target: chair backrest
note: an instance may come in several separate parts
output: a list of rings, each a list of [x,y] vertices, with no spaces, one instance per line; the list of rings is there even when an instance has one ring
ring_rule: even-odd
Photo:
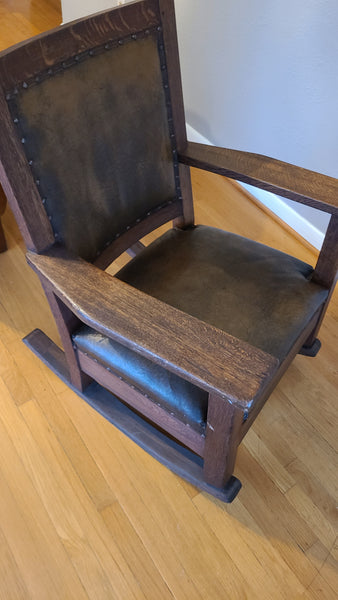
[[[177,127],[181,143],[185,135],[181,126],[184,120],[177,54],[169,57],[168,46],[176,44],[172,0],[142,0],[126,6],[101,13],[47,33],[0,55],[0,82],[3,92],[0,118],[9,113],[0,133],[0,156],[6,175],[3,185],[13,194],[28,247],[41,251],[55,240],[87,260],[93,261],[109,246],[120,238],[127,237],[121,250],[156,226],[183,213],[177,158]],[[175,110],[171,101],[173,81],[175,84]],[[25,182],[20,187],[14,178]],[[134,236],[124,235],[134,229]],[[8,148],[9,138],[14,138]]]

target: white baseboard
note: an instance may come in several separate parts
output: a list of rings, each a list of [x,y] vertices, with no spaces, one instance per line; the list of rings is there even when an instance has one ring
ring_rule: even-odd
[[[321,248],[325,233],[325,227],[323,230],[319,228],[312,222],[299,213],[286,203],[283,199],[276,195],[261,189],[256,188],[252,186],[238,182],[246,189],[261,203],[293,229],[308,242],[319,250]],[[187,136],[190,141],[211,145],[213,145],[211,142],[188,124],[187,125]]]
[[[193,142],[206,144],[209,145],[213,145],[210,141],[187,123],[186,124],[187,136],[188,140]]]
[[[251,193],[261,203],[293,229],[308,242],[317,249],[320,250],[326,233],[317,227],[312,222],[299,213],[286,203],[281,197],[258,188],[242,183],[240,184]]]

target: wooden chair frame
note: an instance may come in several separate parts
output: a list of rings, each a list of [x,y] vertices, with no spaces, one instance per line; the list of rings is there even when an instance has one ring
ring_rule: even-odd
[[[63,351],[40,331],[34,330],[25,340],[32,350],[97,410],[164,464],[200,488],[225,501],[232,501],[241,486],[233,474],[238,445],[295,355],[300,352],[314,356],[318,350],[317,334],[329,300],[318,310],[294,344],[292,350],[281,364],[272,356],[158,300],[149,296],[104,272],[110,262],[128,249],[132,255],[143,249],[140,238],[171,219],[177,227],[188,227],[194,223],[190,170],[191,166],[211,171],[273,192],[330,213],[331,219],[313,278],[332,293],[337,278],[338,262],[338,180],[318,174],[262,156],[187,142],[174,15],[173,0],[142,0],[83,19],[41,35],[0,55],[0,138],[6,139],[6,147],[0,144],[0,179],[28,247],[27,260],[39,276],[58,326],[63,346]],[[42,206],[38,191],[6,102],[17,87],[47,71],[60,68],[80,53],[91,52],[103,44],[115,44],[120,39],[155,27],[162,31],[172,108],[177,150],[175,158],[180,179],[180,196],[123,233],[91,265],[55,243],[52,227]],[[168,413],[145,394],[83,352],[74,349],[71,336],[80,323],[84,323],[208,392],[209,397],[206,429],[198,430],[188,426],[175,414]],[[99,301],[93,304],[92,290]]]
[[[1,186],[0,187],[0,252],[4,252],[7,248],[6,242],[4,234],[3,227],[1,222],[1,218],[5,210],[6,206],[7,203],[6,198]]]

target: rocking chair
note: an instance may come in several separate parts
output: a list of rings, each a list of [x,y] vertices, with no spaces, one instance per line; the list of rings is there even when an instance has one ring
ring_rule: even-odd
[[[314,356],[320,347],[317,334],[335,284],[338,264],[338,181],[267,157],[187,142],[178,57],[173,0],[140,0],[54,29],[0,54],[0,179],[27,246],[27,261],[39,276],[59,329],[63,351],[37,329],[24,340],[36,354],[98,411],[169,468],[203,490],[229,503],[242,485],[233,474],[238,445],[297,352]],[[316,268],[295,258],[240,236],[194,223],[189,166],[211,171],[276,193],[332,214]],[[146,247],[140,241],[144,236],[170,220],[174,227]],[[134,256],[114,277],[104,270],[126,250]]]

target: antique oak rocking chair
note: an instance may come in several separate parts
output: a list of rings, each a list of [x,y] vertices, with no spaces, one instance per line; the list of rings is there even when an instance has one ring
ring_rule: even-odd
[[[225,501],[232,501],[241,485],[233,473],[238,445],[297,352],[314,356],[320,347],[316,336],[336,280],[338,256],[338,181],[266,157],[187,142],[174,15],[173,0],[141,0],[59,27],[0,54],[0,181],[19,224],[28,250],[27,261],[39,276],[59,329],[63,351],[38,329],[28,335],[25,342],[93,407],[169,468],[200,488]],[[295,258],[236,235],[194,223],[189,169],[191,165],[258,186],[332,214],[323,248],[315,269]],[[109,264],[127,250],[134,256],[115,277],[104,271]],[[139,240],[171,219],[174,226],[146,247]]]

